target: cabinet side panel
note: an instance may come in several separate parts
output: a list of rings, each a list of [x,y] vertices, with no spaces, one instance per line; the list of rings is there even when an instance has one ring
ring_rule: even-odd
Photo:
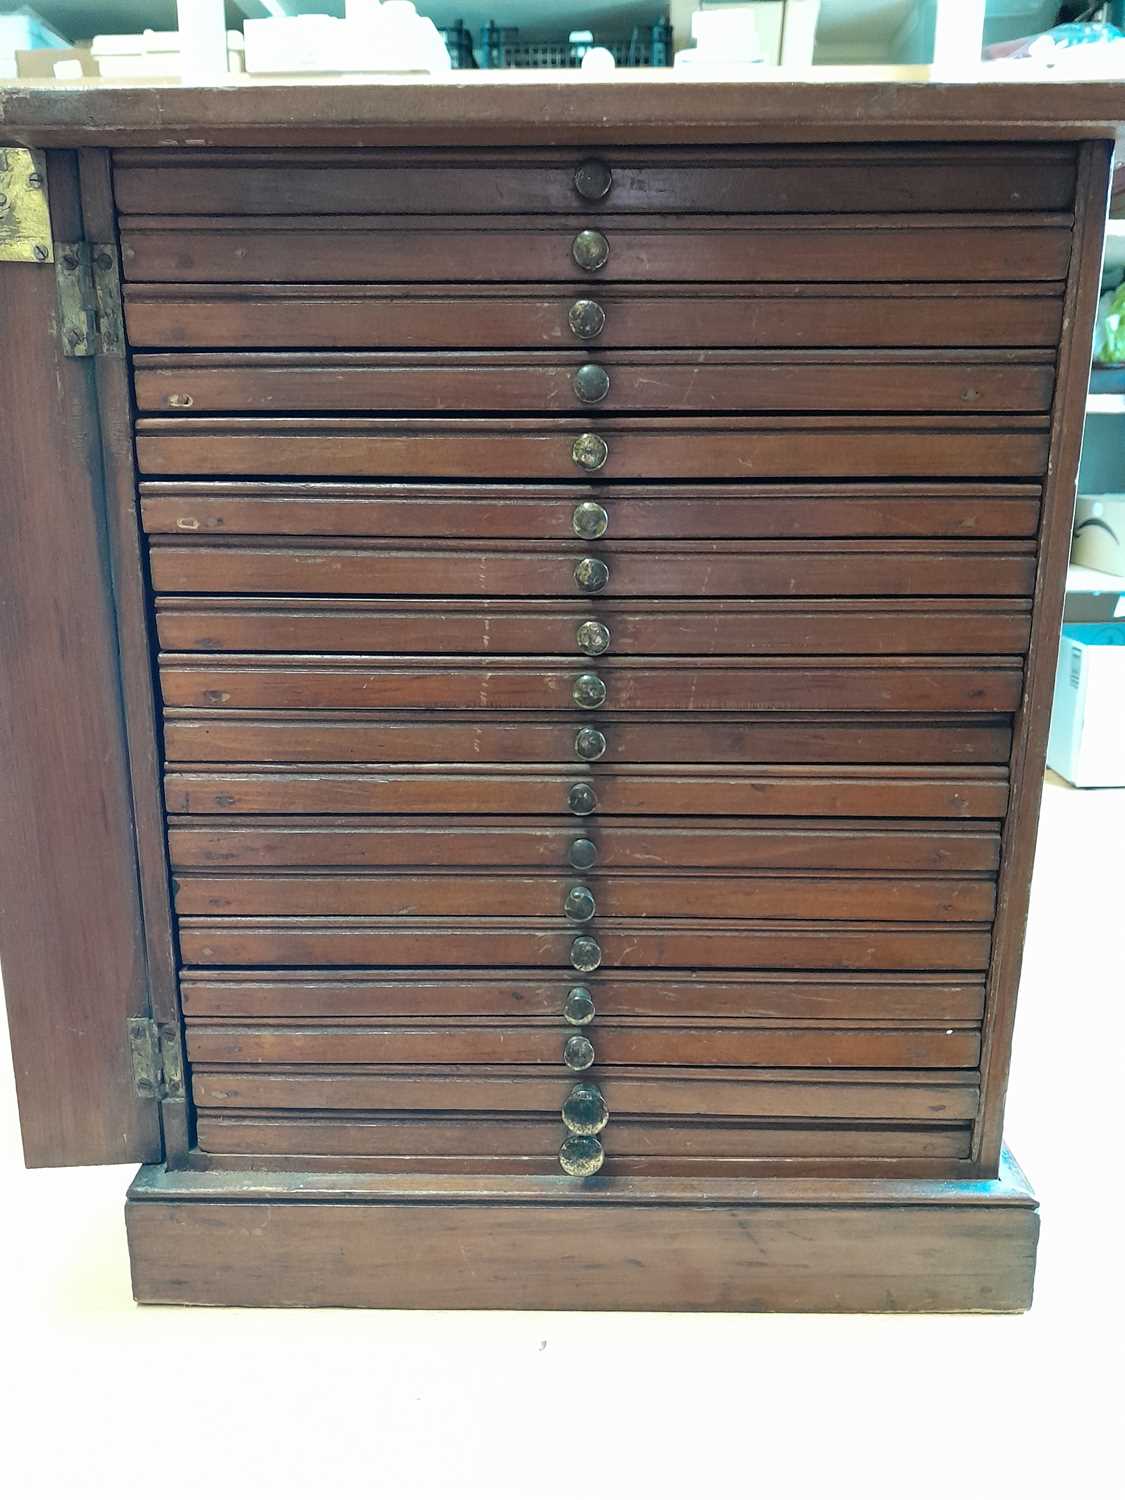
[[[1045,484],[1032,627],[1022,703],[1016,716],[1011,767],[1011,796],[1004,834],[993,953],[986,1005],[982,1061],[982,1108],[975,1133],[973,1154],[986,1176],[995,1172],[1000,1157],[1004,1106],[1040,807],[1086,401],[1111,169],[1111,142],[1087,142],[1080,155],[1076,194],[1074,242],[1067,282],[1047,475]]]
[[[52,265],[0,263],[0,402],[4,539],[0,561],[0,941],[26,1161],[31,1166],[158,1160],[161,1141],[155,1105],[136,1097],[130,1073],[125,1018],[146,1010],[146,979],[111,603],[105,555],[97,421],[89,361],[63,358],[56,330],[56,280]],[[55,152],[49,161],[53,230],[57,241],[80,236],[72,156]]]

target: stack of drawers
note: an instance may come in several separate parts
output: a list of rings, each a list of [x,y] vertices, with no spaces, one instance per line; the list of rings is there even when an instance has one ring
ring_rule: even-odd
[[[1020,704],[1075,183],[1070,147],[675,151],[115,153],[137,415],[136,448],[160,649],[168,821],[198,1153],[213,1165],[323,1164],[376,1170],[513,1173],[971,1175],[981,1039],[1014,718]]]

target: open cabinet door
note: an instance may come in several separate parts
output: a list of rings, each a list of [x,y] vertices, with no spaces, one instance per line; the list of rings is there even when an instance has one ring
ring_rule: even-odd
[[[92,360],[64,356],[59,328],[55,264],[36,256],[16,259],[9,191],[0,202],[0,588],[0,946],[26,1160],[29,1166],[159,1161],[161,1141],[157,1102],[138,1096],[132,1070],[128,1020],[148,1014],[145,959],[105,530]],[[52,152],[48,169],[52,239],[77,242],[82,233],[73,156]],[[26,155],[0,145],[0,192],[27,168]]]

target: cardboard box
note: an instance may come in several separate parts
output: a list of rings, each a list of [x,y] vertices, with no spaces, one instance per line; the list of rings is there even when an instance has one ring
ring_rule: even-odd
[[[43,48],[37,50],[16,52],[15,58],[18,77],[22,79],[61,79],[100,76],[97,62],[89,48]]]
[[[1125,578],[1125,494],[1080,495],[1077,500],[1071,560],[1075,563]]]
[[[1049,767],[1077,787],[1125,786],[1125,621],[1096,624],[1069,624],[1064,627],[1057,666],[1055,692],[1047,756]]]

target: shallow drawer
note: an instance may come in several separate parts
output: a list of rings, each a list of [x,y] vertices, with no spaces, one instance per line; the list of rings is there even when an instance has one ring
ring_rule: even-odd
[[[585,1029],[598,1069],[622,1066],[688,1066],[894,1068],[974,1068],[979,1060],[980,1036],[976,1028],[783,1027],[755,1027],[733,1022],[705,1025],[677,1021],[663,1024],[596,1022]],[[188,1059],[193,1064],[292,1066],[439,1064],[452,1063],[563,1066],[563,1049],[570,1032],[561,1025],[477,1022],[472,1024],[370,1026],[358,1024],[288,1025],[188,1024],[186,1035]]]
[[[311,772],[292,767],[170,770],[165,779],[167,809],[172,813],[292,814],[307,813],[565,815],[571,799],[604,815],[648,816],[1002,817],[1007,805],[1007,768],[875,767],[726,767],[707,775],[660,766],[599,771],[590,783],[568,771],[507,766],[437,769],[431,766],[331,767]],[[576,830],[588,820],[575,816]]]
[[[574,920],[691,918],[722,921],[773,919],[973,922],[990,920],[995,910],[995,884],[990,878],[963,875],[905,876],[725,872],[721,875],[600,873],[578,879],[575,875],[473,870],[448,872],[212,874],[180,873],[174,882],[174,906],[184,916],[250,916],[434,918],[477,916],[508,918],[564,917]],[[577,897],[583,903],[575,913],[568,910]]]
[[[666,544],[632,542],[563,546],[546,543],[532,550],[511,544],[415,549],[370,543],[207,544],[169,539],[149,547],[153,588],[166,593],[309,594],[335,595],[577,599],[584,596],[652,598],[951,597],[984,596],[1030,598],[1037,566],[1032,543],[973,541],[959,543],[849,542],[799,544],[782,542]]]
[[[943,653],[977,655],[1026,651],[1030,632],[1029,606],[1001,600],[924,601],[918,605],[860,601],[848,604],[778,601],[756,607],[720,600],[649,607],[604,599],[592,607],[580,601],[563,607],[508,600],[395,606],[342,599],[158,597],[156,618],[159,644],[169,651],[376,653],[542,653],[557,655],[576,651],[608,660],[627,655],[721,656],[780,653],[837,655],[926,653],[939,644]]]
[[[114,192],[119,211],[128,214],[474,213],[515,214],[574,211],[595,202],[615,213],[630,211],[816,212],[831,209],[864,212],[1066,209],[1074,198],[1075,154],[1070,146],[1004,146],[756,148],[636,148],[464,151],[410,150],[171,152],[132,149],[114,153]]]
[[[159,662],[163,701],[170,706],[275,709],[375,708],[519,711],[611,708],[617,712],[758,710],[911,711],[1015,711],[1021,699],[1023,674],[1018,658],[984,657],[967,665],[960,657],[901,657],[884,664],[870,657],[759,658],[752,664],[723,657],[684,661],[654,657],[640,665],[627,658],[592,661],[582,658],[343,657],[216,657],[164,654]]]
[[[406,1159],[413,1171],[510,1171],[556,1174],[561,1133],[558,1119],[536,1116],[338,1114],[306,1119],[286,1113],[262,1114],[201,1110],[197,1119],[198,1145],[209,1154],[273,1158],[278,1169],[293,1168],[293,1156],[316,1166],[328,1158],[334,1170],[403,1170]],[[802,1170],[838,1176],[857,1166],[866,1171],[877,1160],[883,1173],[893,1167],[927,1176],[935,1159],[951,1164],[969,1155],[971,1132],[968,1125],[817,1123],[784,1125],[762,1121],[667,1119],[614,1115],[600,1137],[608,1155],[600,1176],[695,1172],[699,1175],[746,1174],[757,1165],[783,1160],[787,1174]]]
[[[586,214],[512,223],[490,216],[152,217],[125,216],[120,222],[122,264],[126,279],[151,282],[447,282],[573,281],[585,272],[588,282],[695,282],[1046,281],[1063,279],[1068,270],[1072,232],[1070,216],[993,215],[803,216],[617,216],[592,209]]]
[[[139,468],[149,475],[256,476],[543,479],[572,480],[591,469],[603,480],[623,479],[928,478],[1014,479],[1040,477],[1045,468],[1049,438],[1045,418],[807,417],[746,418],[682,417],[615,419],[586,413],[579,419],[528,419],[329,417],[140,418],[136,425]]]
[[[280,349],[590,349],[803,348],[1035,348],[1053,351],[1061,333],[1062,283],[821,283],[812,290],[799,284],[600,283],[476,285],[419,283],[375,285],[133,283],[124,285],[127,332],[133,348],[233,350]]]
[[[1011,752],[1010,719],[872,716],[856,719],[832,714],[662,718],[598,714],[595,736],[580,735],[572,716],[427,715],[407,719],[339,710],[320,716],[292,711],[272,717],[245,710],[167,710],[164,714],[164,749],[169,763],[411,763],[491,766],[504,760],[532,765],[572,762],[570,774],[583,775],[585,762],[612,765],[713,763],[734,766],[775,762],[967,765],[1003,766]]]
[[[417,965],[573,968],[576,975],[616,968],[746,968],[870,970],[926,970],[982,972],[988,967],[992,932],[988,924],[783,921],[721,923],[698,920],[603,920],[594,939],[561,919],[474,918],[471,922],[429,919],[420,924],[398,918],[184,917],[178,921],[181,956],[189,965],[346,966],[413,967]]]
[[[644,487],[581,485],[293,484],[147,481],[140,486],[144,527],[150,534],[360,537],[495,540],[524,538],[572,542],[601,535],[613,541],[704,538],[891,537],[1034,538],[1038,530],[1040,490],[1033,484],[896,484],[648,486]]]
[[[996,871],[999,861],[999,824],[931,823],[918,821],[682,820],[673,826],[640,820],[590,819],[589,826],[577,831],[572,821],[530,823],[506,820],[431,825],[412,819],[225,820],[172,818],[167,834],[173,869],[333,868],[458,866],[600,870],[720,869],[739,870]]]
[[[583,412],[592,409],[621,412],[1044,412],[1049,409],[1054,385],[1054,361],[1030,353],[910,352],[879,356],[853,351],[838,356],[695,351],[604,355],[598,363],[576,356],[564,363],[549,355],[388,355],[341,353],[331,358],[308,353],[200,355],[137,355],[133,366],[137,406],[145,411],[246,412]]]
[[[577,979],[573,971],[512,970],[426,969],[397,971],[192,969],[181,972],[181,1004],[188,1019],[385,1017],[450,1018],[515,1017],[561,1019],[565,998]],[[601,1018],[754,1018],[787,1021],[974,1023],[982,1019],[984,1004],[983,976],[956,974],[843,974],[755,970],[737,973],[663,971],[656,973],[620,969],[598,973],[596,1011]]]
[[[947,1121],[971,1120],[975,1117],[978,1089],[975,1073],[912,1074],[908,1072],[856,1073],[846,1079],[827,1070],[744,1072],[684,1069],[680,1075],[669,1069],[624,1068],[607,1081],[604,1090],[610,1113],[683,1116],[865,1119]],[[549,1111],[557,1116],[576,1079],[556,1069],[507,1071],[500,1068],[361,1070],[345,1073],[271,1073],[267,1071],[214,1071],[202,1066],[193,1073],[196,1100],[202,1109],[272,1109]]]

